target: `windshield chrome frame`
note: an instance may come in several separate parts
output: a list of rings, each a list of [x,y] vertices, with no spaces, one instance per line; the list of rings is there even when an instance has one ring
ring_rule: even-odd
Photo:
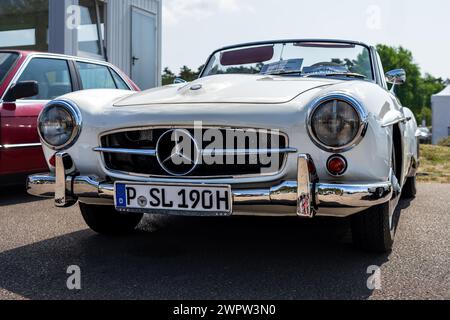
[[[271,44],[295,43],[302,42],[316,42],[327,43],[346,44],[357,45],[365,47],[369,52],[370,62],[373,79],[370,80],[382,86],[382,83],[376,67],[375,65],[376,61],[374,58],[374,47],[368,45],[362,42],[347,40],[321,39],[286,39],[284,40],[276,40],[268,41],[252,42],[233,45],[220,48],[212,52],[207,59],[205,64],[200,73],[198,78],[205,77],[204,73],[207,67],[214,55],[221,51],[223,51],[245,47],[264,45]]]

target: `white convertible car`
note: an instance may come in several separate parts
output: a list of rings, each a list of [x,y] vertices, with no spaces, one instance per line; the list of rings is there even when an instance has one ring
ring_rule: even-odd
[[[38,126],[44,150],[51,173],[30,176],[27,183],[29,194],[55,198],[56,207],[66,207],[78,203],[86,223],[97,232],[111,235],[133,231],[144,213],[200,216],[228,216],[232,215],[313,217],[318,216],[350,217],[354,243],[365,250],[386,252],[391,249],[398,219],[395,210],[400,196],[415,197],[418,162],[417,124],[411,111],[401,105],[394,92],[396,87],[407,79],[403,70],[394,70],[385,74],[376,48],[358,42],[334,40],[280,40],[236,45],[220,49],[212,53],[198,79],[190,83],[177,79],[175,84],[138,93],[119,90],[89,90],[67,94],[49,103],[40,114]]]

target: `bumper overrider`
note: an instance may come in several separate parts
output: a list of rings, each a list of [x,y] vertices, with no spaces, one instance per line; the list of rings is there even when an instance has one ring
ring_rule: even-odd
[[[255,189],[232,189],[233,209],[233,215],[296,215],[302,217],[313,217],[321,208],[346,208],[348,212],[353,212],[389,201],[394,194],[392,181],[370,184],[338,184],[320,183],[311,157],[306,154],[298,154],[297,181],[285,181],[269,188]],[[67,153],[61,152],[56,154],[55,174],[38,174],[29,176],[27,180],[27,189],[29,194],[41,197],[54,198],[56,207],[69,207],[78,201],[89,204],[104,205],[114,205],[114,183],[100,180],[97,176],[84,176],[76,174],[75,166],[70,157]]]

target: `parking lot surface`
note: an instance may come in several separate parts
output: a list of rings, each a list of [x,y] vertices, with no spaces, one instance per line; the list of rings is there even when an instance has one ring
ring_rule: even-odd
[[[389,256],[365,253],[353,248],[347,219],[317,218],[309,221],[293,218],[188,218],[159,216],[145,217],[136,233],[128,237],[112,238],[98,235],[87,229],[76,206],[68,209],[55,209],[52,200],[41,200],[27,195],[22,188],[0,188],[0,299],[411,299],[450,299],[450,185],[438,184],[421,184],[418,188],[418,196],[414,201],[401,201],[401,215],[394,250]],[[69,290],[66,285],[67,268],[72,265],[80,266],[81,273],[81,290]],[[367,288],[368,270],[372,266],[380,266],[380,289],[371,290]]]

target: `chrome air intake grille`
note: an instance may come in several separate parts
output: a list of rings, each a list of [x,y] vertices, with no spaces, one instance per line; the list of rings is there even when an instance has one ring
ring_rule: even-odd
[[[133,175],[156,177],[217,178],[239,177],[255,175],[274,175],[282,170],[286,162],[288,153],[297,151],[288,147],[288,140],[286,135],[273,131],[251,129],[209,128],[196,129],[190,128],[152,128],[121,131],[106,134],[101,137],[101,147],[93,149],[102,153],[105,166],[108,170]],[[174,146],[165,136],[174,131],[179,131],[192,139],[201,156],[201,160],[195,166],[179,167],[173,167],[170,171],[161,159],[172,153]],[[214,141],[209,134],[205,135],[206,130],[216,130],[224,139],[223,147],[219,148],[216,144],[212,149],[210,144]],[[245,139],[239,141],[236,135],[241,138],[244,134]],[[211,156],[215,157],[215,163],[213,163]],[[232,139],[232,144],[228,139]],[[164,157],[159,156],[164,153]]]

